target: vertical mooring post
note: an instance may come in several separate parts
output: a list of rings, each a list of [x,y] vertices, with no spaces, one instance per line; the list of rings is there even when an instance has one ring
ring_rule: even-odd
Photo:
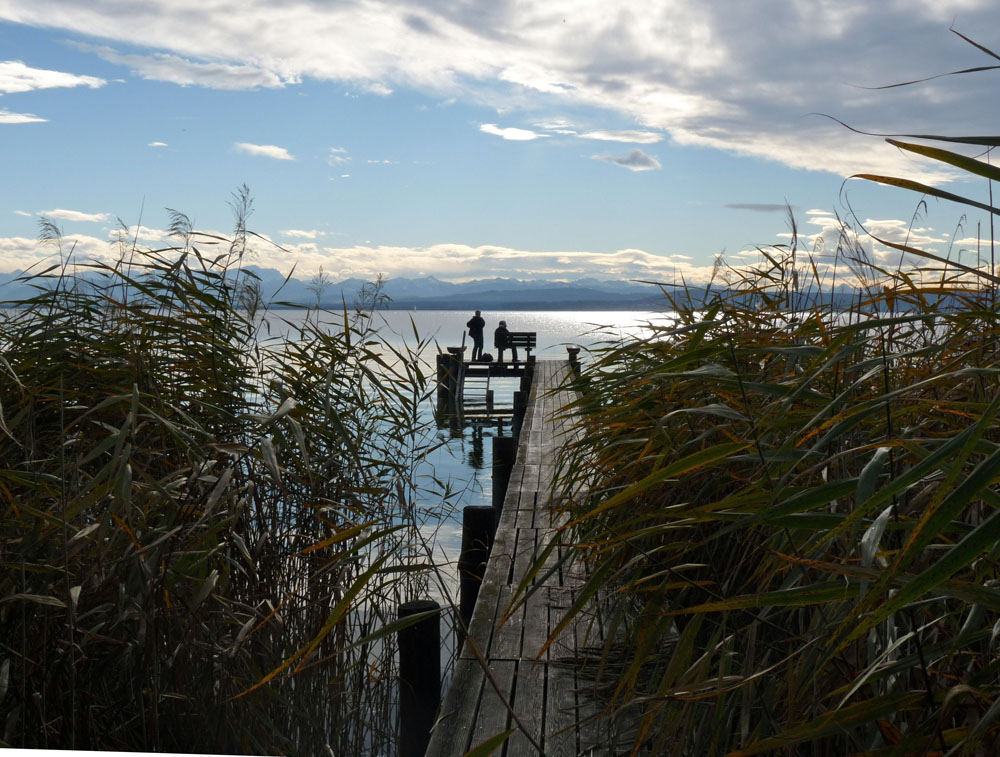
[[[494,390],[490,389],[491,390],[487,390],[486,397],[486,404],[487,414],[492,415],[494,407]]]
[[[512,436],[503,437],[499,436],[493,438],[492,447],[492,483],[493,493],[492,498],[493,506],[496,510],[498,522],[501,516],[512,470],[516,456],[516,442]]]
[[[483,579],[496,527],[497,514],[495,508],[488,506],[468,506],[463,509],[462,547],[458,563],[460,583],[460,594],[459,609],[464,628],[467,628],[471,620],[479,589]]]
[[[520,390],[529,394],[533,378],[535,363],[535,356],[528,356],[520,378]]]
[[[568,358],[571,368],[576,375],[579,375],[580,371],[580,365],[578,357],[581,347],[567,347],[566,348],[568,354]]]
[[[441,414],[446,411],[449,405],[449,385],[448,380],[451,357],[449,353],[439,353],[436,358],[437,378],[437,398],[438,410]]]
[[[457,402],[461,392],[461,369],[464,351],[464,347],[447,347],[448,358],[446,382],[450,400],[453,404]]]
[[[515,445],[518,444],[521,431],[526,413],[528,393],[524,391],[514,391],[513,396],[512,435],[515,441]]]
[[[440,659],[440,608],[437,602],[430,600],[415,600],[398,605],[398,619],[424,613],[431,614],[400,630],[397,635],[399,651],[399,730],[398,753],[399,757],[423,757],[430,739],[430,735],[440,703],[441,678]]]

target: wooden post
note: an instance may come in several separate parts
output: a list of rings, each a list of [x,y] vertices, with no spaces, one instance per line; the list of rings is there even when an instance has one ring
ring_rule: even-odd
[[[494,390],[490,389],[491,390],[487,390],[486,397],[486,406],[487,414],[492,415],[494,407]]]
[[[581,349],[580,347],[571,347],[567,346],[566,349],[568,354],[568,358],[571,368],[576,375],[579,375],[580,371],[580,364],[578,358],[579,353]]]
[[[402,757],[423,757],[429,741],[431,732],[440,703],[441,680],[440,659],[440,608],[437,602],[430,600],[415,600],[398,605],[398,615],[399,619],[426,612],[434,612],[427,617],[399,630],[397,635],[399,651],[399,727],[398,754]]]
[[[448,403],[449,397],[448,377],[449,373],[450,355],[443,353],[439,353],[436,360],[437,376],[437,398],[439,410],[446,408]]]
[[[469,628],[479,589],[483,579],[496,527],[496,510],[490,506],[468,506],[463,509],[462,547],[458,563],[460,582],[460,597],[459,608],[464,628]]]
[[[523,391],[514,391],[513,397],[512,435],[515,441],[515,446],[519,441],[520,434],[527,409],[527,393]]]
[[[492,458],[493,490],[492,501],[497,513],[498,522],[502,512],[511,474],[516,456],[516,445],[513,437],[506,437],[498,436],[493,438],[492,447]]]
[[[447,347],[448,357],[447,385],[450,399],[452,403],[457,403],[458,399],[461,395],[460,379],[464,347]]]
[[[531,384],[533,379],[533,375],[535,366],[535,356],[528,356],[520,378],[520,389],[521,391],[530,393]]]

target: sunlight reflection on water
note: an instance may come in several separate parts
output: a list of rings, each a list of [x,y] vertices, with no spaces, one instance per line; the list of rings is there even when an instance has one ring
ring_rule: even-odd
[[[424,459],[417,475],[449,482],[456,493],[446,508],[439,502],[417,503],[429,518],[421,530],[428,537],[433,536],[435,557],[443,563],[455,563],[461,544],[461,511],[464,506],[492,504],[492,439],[499,433],[496,423],[453,429],[436,429],[436,437],[444,444]],[[492,331],[500,320],[505,320],[510,331],[533,331],[537,333],[537,347],[532,353],[539,359],[566,359],[566,345],[588,348],[602,342],[627,340],[646,334],[650,322],[664,324],[672,314],[637,311],[484,311],[486,352],[492,349]],[[378,310],[372,316],[372,324],[389,344],[397,348],[416,345],[418,338],[429,343],[421,357],[432,378],[436,354],[447,347],[462,345],[466,321],[473,316],[472,312],[429,310]],[[307,311],[286,310],[271,312],[271,334],[285,332],[306,319]],[[497,406],[510,406],[519,383],[517,379],[493,379]],[[420,408],[421,416],[433,429],[434,393]],[[335,329],[342,325],[343,313],[327,312],[321,314],[322,322]],[[458,584],[450,581],[447,590],[450,594]],[[471,342],[466,335],[465,343],[471,351]],[[509,435],[509,424],[502,433]]]

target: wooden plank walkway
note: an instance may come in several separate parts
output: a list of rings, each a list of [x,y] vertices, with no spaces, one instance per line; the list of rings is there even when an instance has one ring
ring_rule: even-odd
[[[570,369],[567,361],[538,361],[513,469],[495,539],[466,642],[461,653],[426,754],[430,757],[457,757],[494,736],[515,729],[496,756],[600,754],[603,740],[593,724],[596,708],[590,704],[574,666],[567,662],[581,650],[602,643],[596,610],[572,623],[543,654],[542,648],[573,599],[580,579],[557,570],[505,621],[514,592],[560,522],[550,506],[557,449],[571,437],[571,419],[556,416],[575,396],[566,390],[555,391]],[[488,676],[480,660],[487,662]]]

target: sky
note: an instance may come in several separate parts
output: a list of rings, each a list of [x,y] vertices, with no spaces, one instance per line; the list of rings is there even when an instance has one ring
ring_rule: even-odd
[[[23,270],[52,258],[54,246],[38,242],[40,220],[52,220],[77,256],[111,260],[120,230],[150,249],[177,243],[167,235],[171,209],[184,212],[197,229],[225,234],[233,230],[232,194],[245,184],[253,199],[254,263],[305,277],[322,270],[335,279],[432,275],[451,282],[498,276],[530,279],[605,278],[706,281],[719,254],[736,268],[759,260],[758,247],[788,243],[792,209],[801,247],[829,260],[841,219],[883,238],[967,254],[989,241],[989,221],[967,208],[893,189],[847,178],[859,172],[904,176],[985,200],[989,188],[836,122],[870,133],[995,134],[1000,71],[987,71],[885,90],[876,87],[998,62],[951,31],[1000,51],[1000,5],[993,0],[629,0],[400,0],[0,0],[0,271]],[[874,243],[871,254],[890,265],[891,255]]]

